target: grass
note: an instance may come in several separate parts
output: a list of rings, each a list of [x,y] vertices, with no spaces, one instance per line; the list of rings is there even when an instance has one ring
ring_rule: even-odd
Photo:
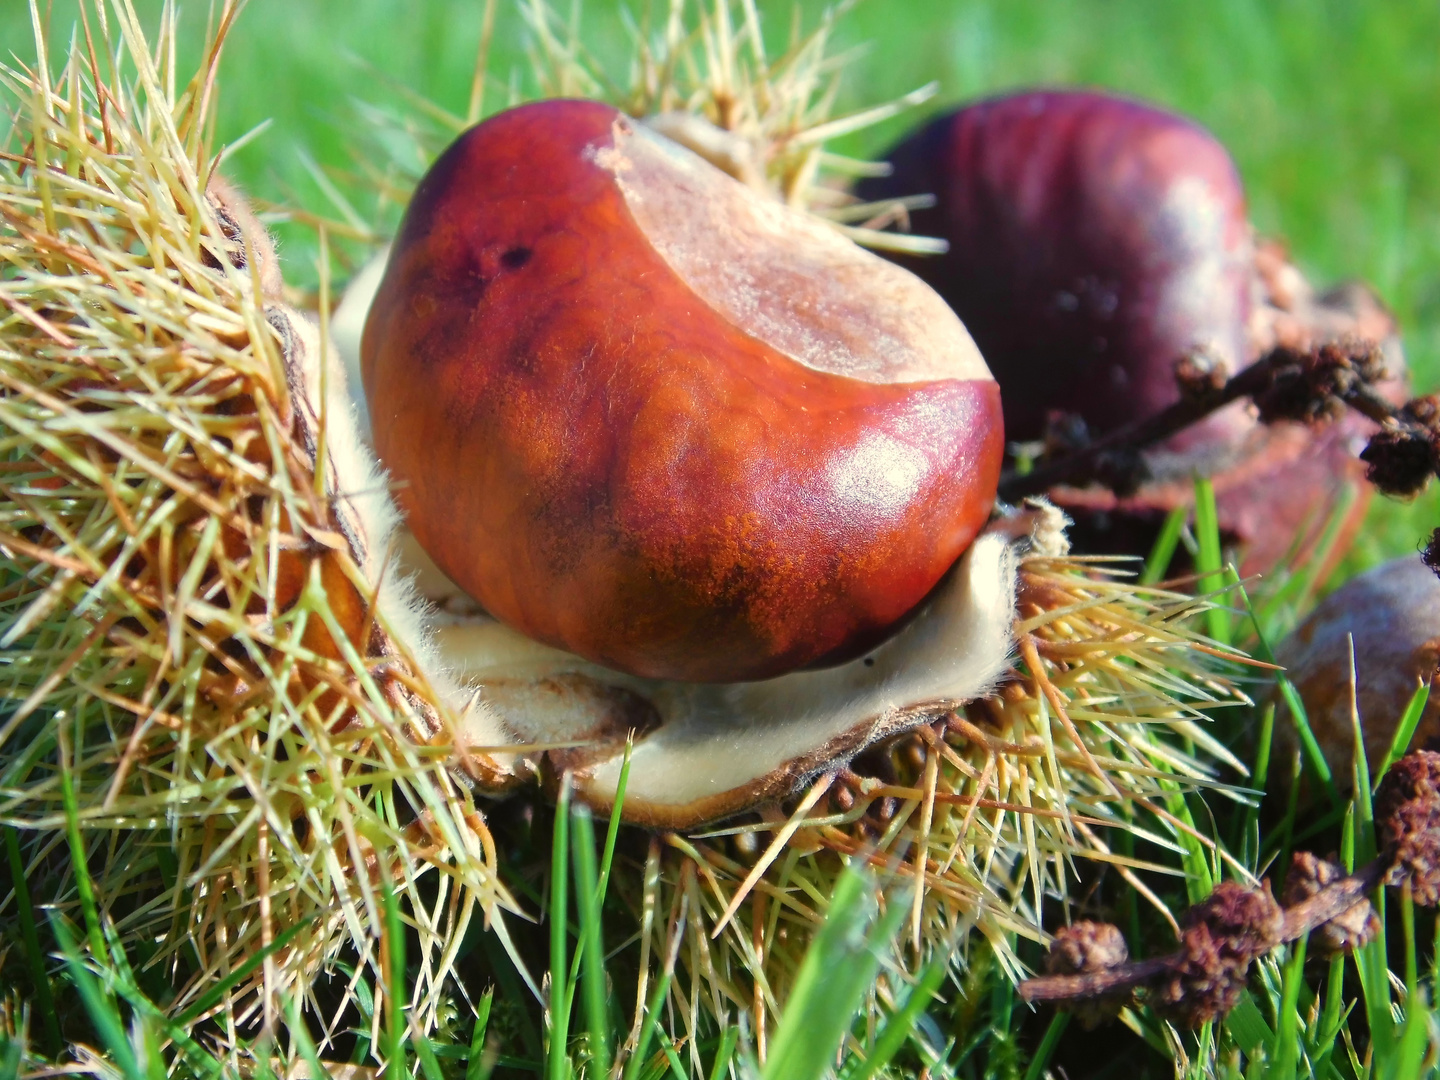
[[[389,963],[382,990],[386,1002],[382,1076],[402,1076],[412,1055],[426,1080],[484,1080],[499,1071],[507,1075],[542,1075],[552,1080],[607,1075],[613,1059],[627,1080],[701,1080],[732,1075],[770,1080],[867,1080],[882,1076],[910,1076],[922,1064],[932,1077],[1040,1079],[1054,1063],[1071,1021],[1064,1013],[1048,1018],[1030,1053],[987,1056],[957,1036],[934,1038],[949,1020],[943,1002],[948,956],[938,955],[902,984],[893,1007],[878,1019],[857,1017],[858,1005],[880,971],[900,972],[895,943],[909,905],[893,893],[881,909],[869,874],[853,865],[838,878],[825,925],[807,953],[763,1067],[743,1030],[733,1026],[692,1047],[679,1046],[656,1013],[664,999],[668,969],[655,989],[646,1022],[632,1042],[607,1004],[605,970],[599,959],[615,831],[598,850],[588,810],[562,794],[553,829],[554,875],[549,899],[552,960],[548,990],[549,1036],[541,1062],[501,1057],[492,1043],[493,992],[480,999],[469,1026],[426,1037],[407,1029],[406,1008],[415,971],[406,964],[400,902],[383,878]],[[1220,1023],[1182,1037],[1144,1008],[1126,1012],[1125,1024],[1158,1052],[1124,1064],[1131,1075],[1177,1075],[1189,1080],[1291,1080],[1301,1077],[1410,1080],[1435,1069],[1434,953],[1424,956],[1409,895],[1403,892],[1388,912],[1378,896],[1382,930],[1377,941],[1352,957],[1335,959],[1307,974],[1304,939],[1262,961],[1240,1006]],[[82,1057],[98,1075],[126,1080],[235,1075],[236,1059],[214,1054],[140,988],[119,940],[106,930],[95,898],[81,894],[82,931],[58,914],[49,920],[55,951],[63,958],[68,999],[89,1018]],[[264,1033],[243,1043],[262,1072],[292,1076],[293,1061],[308,1063],[312,1076],[339,1075],[341,1063],[323,1058],[298,1010],[289,1012],[288,1042]],[[1374,849],[1368,783],[1359,783],[1349,801],[1342,837],[1347,863]],[[85,959],[78,939],[85,933],[102,933],[105,960]],[[18,1062],[23,1043],[0,1035],[0,1067]],[[584,1000],[580,1030],[569,1030],[569,1008],[577,995]],[[990,993],[992,1010],[1007,1011],[1002,994]],[[988,1035],[999,1042],[1004,1031],[991,1016]],[[73,866],[83,880],[85,856],[74,854]],[[1363,743],[1357,738],[1361,777],[1365,776]],[[574,865],[573,890],[567,887],[567,867]]]
[[[631,942],[608,939],[616,859],[642,861],[612,827],[599,845],[589,813],[562,800],[551,829],[542,811],[530,850],[508,853],[520,884],[536,858],[549,859],[548,892],[526,898],[545,911],[550,965],[543,1008],[486,943],[469,942],[475,1001],[458,1005],[432,1036],[415,1036],[405,1010],[424,965],[414,947],[416,911],[385,876],[379,882],[386,929],[380,999],[357,994],[346,1045],[318,1046],[296,1009],[285,1030],[246,1038],[256,1060],[279,1070],[299,1059],[317,1075],[336,1054],[435,1080],[510,1075],[600,1075],[613,1063],[627,1080],[758,1075],[781,1078],[933,1075],[1036,1080],[1058,1066],[1070,1076],[1339,1077],[1414,1077],[1428,1060],[1435,974],[1426,928],[1404,896],[1392,899],[1382,939],[1354,959],[1307,967],[1304,942],[1269,959],[1228,1021],[1183,1037],[1141,1009],[1099,1043],[1060,1016],[1027,1014],[982,943],[957,975],[936,960],[906,974],[891,945],[909,904],[897,894],[878,906],[859,869],[840,877],[825,926],[797,971],[789,1006],[760,1067],[751,1037],[738,1026],[688,1039],[669,1004],[675,957],[658,955],[643,1023],[628,1031],[613,998],[618,958]],[[1161,101],[1201,118],[1231,146],[1246,177],[1258,226],[1288,237],[1302,264],[1321,281],[1354,275],[1372,280],[1400,314],[1418,387],[1440,380],[1440,165],[1433,43],[1440,35],[1440,10],[1428,4],[1322,2],[1155,4],[1142,0],[907,3],[903,8],[870,0],[841,25],[848,40],[874,42],[850,73],[849,103],[892,97],[934,77],[942,86],[937,106],[999,88],[1033,82],[1102,84]],[[222,141],[274,121],[226,166],[256,196],[306,206],[324,202],[308,160],[344,169],[352,97],[396,105],[408,89],[459,110],[465,103],[482,5],[430,5],[399,18],[390,3],[251,1],[226,58]],[[175,1018],[141,962],[128,958],[88,892],[87,847],[72,838],[67,857],[78,884],[78,925],[30,908],[23,868],[37,854],[6,829],[7,860],[20,916],[4,970],[22,970],[33,993],[28,1046],[50,1054],[61,1038],[92,1044],[105,1058],[85,1058],[86,1069],[104,1076],[215,1075],[235,1068],[192,1032],[206,997]],[[1234,839],[1229,849],[1251,870],[1298,843],[1297,807],[1277,794],[1257,802],[1172,798],[1169,809],[1204,834]],[[1379,502],[1345,572],[1412,547],[1440,518],[1434,494],[1408,507]],[[1332,843],[1353,860],[1372,847],[1367,783],[1342,800],[1317,751],[1297,764],[1333,795],[1334,823],[1304,844]],[[1193,537],[1207,584],[1221,584],[1222,560],[1202,488],[1192,532],[1178,515],[1145,568],[1158,581],[1178,544]],[[1260,708],[1218,716],[1216,729],[1263,777],[1285,774],[1294,763],[1269,760],[1270,724]],[[1252,619],[1212,612],[1210,635],[1254,645],[1286,627],[1294,613],[1259,596]],[[494,70],[522,64],[514,13],[501,11]],[[882,970],[900,987],[878,1017],[855,1018],[857,1005]],[[314,263],[308,232],[286,231],[287,274],[303,282]],[[28,14],[13,4],[0,14],[0,40],[28,55]],[[1198,844],[1188,851],[1191,896],[1226,870]],[[606,3],[587,2],[599,52],[623,41]],[[1088,903],[1100,910],[1125,903],[1124,886],[1101,877]],[[18,1039],[0,1044],[0,1080],[22,1070]],[[904,129],[898,121],[849,148],[872,153]],[[56,2],[52,40],[65,43],[71,13]],[[46,955],[65,960],[52,1006]],[[1146,879],[1183,905],[1187,884]],[[784,7],[763,5],[773,29],[783,28]],[[288,942],[284,934],[252,961],[259,966]],[[1164,949],[1160,929],[1131,947]]]

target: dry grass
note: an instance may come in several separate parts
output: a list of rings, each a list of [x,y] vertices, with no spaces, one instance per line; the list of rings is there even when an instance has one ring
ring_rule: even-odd
[[[175,1003],[182,1010],[227,977],[234,984],[215,1006],[230,1032],[259,1009],[270,1019],[281,1000],[309,992],[316,973],[346,949],[377,970],[383,949],[377,880],[391,874],[419,932],[423,956],[414,995],[422,1017],[434,1014],[451,946],[473,914],[510,904],[495,876],[487,832],[469,794],[446,770],[445,715],[412,704],[434,698],[373,604],[380,567],[347,536],[323,449],[305,446],[284,308],[264,292],[262,235],[236,236],[208,193],[214,69],[236,7],[224,5],[205,66],[187,82],[174,69],[171,23],[149,44],[126,2],[86,8],[85,33],[51,78],[51,58],[0,73],[18,116],[0,168],[0,594],[6,715],[0,730],[0,818],[27,831],[29,867],[39,880],[74,826],[101,901],[122,941],[147,943],[151,964],[185,975]],[[74,912],[74,879],[52,900]],[[417,882],[429,874],[441,883],[423,894]]]

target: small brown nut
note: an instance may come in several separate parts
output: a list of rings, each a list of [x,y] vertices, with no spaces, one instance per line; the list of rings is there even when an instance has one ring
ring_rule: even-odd
[[[1366,754],[1371,770],[1378,769],[1388,751],[1399,720],[1420,682],[1432,682],[1440,662],[1440,582],[1417,555],[1408,555],[1357,576],[1322,602],[1302,625],[1276,648],[1276,657],[1299,692],[1311,728],[1341,790],[1351,786],[1354,737],[1352,729],[1349,642],[1354,637],[1356,698]],[[1279,709],[1275,733],[1276,760],[1284,761],[1297,745],[1297,734],[1288,712],[1278,697]],[[1412,743],[1420,744],[1440,733],[1440,693],[1430,698]]]

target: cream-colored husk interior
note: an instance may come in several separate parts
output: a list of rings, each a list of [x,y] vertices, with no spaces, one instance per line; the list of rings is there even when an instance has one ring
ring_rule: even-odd
[[[490,718],[496,718],[515,741],[551,745],[581,740],[584,744],[556,761],[572,771],[577,790],[592,803],[607,807],[613,800],[623,761],[625,736],[633,726],[651,726],[636,738],[626,796],[626,817],[675,827],[719,817],[765,799],[789,794],[803,781],[884,736],[911,727],[990,691],[1009,663],[1017,558],[1007,522],[979,538],[918,614],[902,631],[863,657],[837,667],[798,672],[756,683],[704,684],[649,680],[621,674],[534,642],[482,614],[439,615],[436,628],[440,654],[457,680],[477,686],[485,705],[483,727],[461,733],[479,743],[488,737]],[[455,589],[431,567],[419,579],[421,592],[444,607],[458,603]]]

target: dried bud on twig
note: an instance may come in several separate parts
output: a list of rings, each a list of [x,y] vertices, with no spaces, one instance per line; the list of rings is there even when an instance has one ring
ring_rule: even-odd
[[[1421,553],[1422,560],[1429,569],[1438,576],[1440,576],[1440,529],[1436,529],[1432,533],[1431,537]]]
[[[1366,479],[1383,493],[1396,497],[1409,498],[1422,492],[1436,469],[1438,449],[1433,435],[1422,429],[1385,429],[1373,435],[1359,457],[1367,464]]]
[[[1229,1012],[1240,996],[1251,961],[1281,943],[1285,914],[1270,893],[1268,884],[1254,889],[1235,882],[1221,882],[1208,898],[1186,912],[1182,934],[1182,948],[1167,977],[1158,982],[1151,1000],[1157,1010],[1167,1013],[1190,1027]]]
[[[1432,802],[1417,799],[1401,804],[1386,821],[1383,835],[1384,849],[1383,854],[1389,866],[1384,883],[1398,887],[1410,886],[1415,903],[1429,908],[1440,904],[1440,813]]]
[[[1222,392],[1230,375],[1229,369],[1222,359],[1210,356],[1201,350],[1184,356],[1175,365],[1175,380],[1182,399],[1202,401]]]
[[[1343,415],[1345,404],[1361,390],[1383,379],[1385,375],[1383,358],[1376,344],[1366,341],[1344,341],[1323,344],[1317,348],[1303,352],[1280,348],[1272,355],[1268,385],[1251,395],[1263,422],[1272,423],[1278,420],[1294,420],[1312,424],[1327,422]]]
[[[1440,753],[1428,750],[1416,750],[1396,760],[1385,774],[1376,790],[1373,804],[1375,819],[1384,829],[1384,822],[1394,814],[1401,804],[1415,800],[1423,800],[1433,805],[1440,805]]]
[[[1330,957],[1361,947],[1375,939],[1380,930],[1379,918],[1367,897],[1311,930],[1309,939],[1312,948],[1323,957]],[[1347,876],[1341,864],[1302,851],[1294,853],[1291,866],[1286,878],[1282,900],[1288,909],[1316,896],[1326,886]]]
[[[1045,966],[1049,975],[1083,975],[1110,971],[1127,963],[1129,957],[1128,948],[1120,929],[1113,924],[1082,920],[1058,931],[1051,943]],[[1088,1029],[1117,1014],[1131,996],[1130,987],[1117,992],[1069,1002],[1064,1006],[1074,1013]]]
[[[1386,869],[1385,883],[1396,886],[1410,885],[1415,903],[1428,907],[1440,904],[1440,753],[1421,749],[1406,755],[1395,762],[1385,775],[1376,792],[1374,806],[1381,857]]]

